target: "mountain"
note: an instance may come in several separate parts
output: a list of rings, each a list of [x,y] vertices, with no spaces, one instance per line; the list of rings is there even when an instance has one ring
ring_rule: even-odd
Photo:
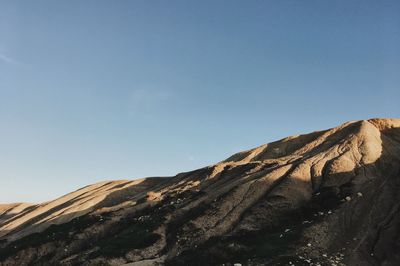
[[[236,154],[214,165],[169,177],[157,177],[133,180],[103,182],[85,187],[55,200],[36,205],[25,203],[0,205],[0,265],[235,265],[400,265],[400,119],[371,119],[360,121],[352,121],[331,129],[287,138]]]

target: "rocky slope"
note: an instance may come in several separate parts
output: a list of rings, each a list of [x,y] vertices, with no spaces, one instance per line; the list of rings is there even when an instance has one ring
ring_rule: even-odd
[[[0,265],[218,265],[239,263],[243,265],[400,265],[400,119],[373,119],[350,122],[335,128],[304,135],[290,137],[236,154],[217,164],[171,177],[149,178],[132,181],[113,181],[91,185],[52,201],[37,205],[24,204],[0,205]]]

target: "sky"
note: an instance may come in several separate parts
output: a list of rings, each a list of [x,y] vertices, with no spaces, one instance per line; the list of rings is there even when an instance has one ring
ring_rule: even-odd
[[[347,121],[377,117],[400,117],[400,1],[339,0],[335,1],[308,0],[244,1],[139,0],[131,1],[14,1],[2,0],[0,4],[0,202],[41,202],[55,198],[83,186],[104,180],[140,178],[150,176],[168,176],[202,167],[222,160],[234,153],[288,136],[330,128]]]

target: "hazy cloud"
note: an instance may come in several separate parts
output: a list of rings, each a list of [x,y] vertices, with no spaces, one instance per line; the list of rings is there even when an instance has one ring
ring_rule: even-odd
[[[170,92],[165,90],[143,89],[137,89],[132,91],[131,96],[131,104],[133,105],[134,109],[138,108],[142,110],[149,111],[170,100],[171,96]]]
[[[8,64],[17,65],[21,65],[19,64],[21,63],[16,60],[10,57],[3,53],[0,53],[0,61],[4,62]]]

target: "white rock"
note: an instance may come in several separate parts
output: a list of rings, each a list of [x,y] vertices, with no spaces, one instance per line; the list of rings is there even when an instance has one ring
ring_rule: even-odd
[[[360,192],[358,192],[357,195],[358,197],[362,197],[364,195]]]
[[[351,197],[349,196],[348,196],[344,199],[347,201],[351,201]]]

